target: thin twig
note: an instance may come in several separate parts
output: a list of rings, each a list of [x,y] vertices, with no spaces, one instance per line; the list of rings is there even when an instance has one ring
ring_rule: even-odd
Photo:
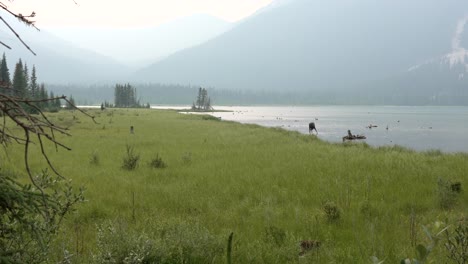
[[[11,47],[4,43],[5,42],[0,41],[0,44],[11,50]]]
[[[32,54],[36,56],[36,53],[33,51],[32,50],[21,38],[17,32],[8,24],[9,23],[5,21],[1,15],[0,17],[0,21],[1,19],[4,23],[10,30],[21,42]]]

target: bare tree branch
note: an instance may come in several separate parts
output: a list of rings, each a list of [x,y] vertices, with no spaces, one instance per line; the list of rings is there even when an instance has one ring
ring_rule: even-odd
[[[41,188],[35,184],[30,171],[28,160],[29,145],[33,143],[31,139],[31,134],[36,135],[42,155],[48,165],[56,175],[62,177],[50,161],[45,149],[44,140],[51,142],[55,145],[57,152],[59,147],[68,150],[72,149],[57,140],[55,134],[58,133],[63,135],[70,136],[67,128],[55,125],[37,105],[40,103],[57,100],[64,100],[75,109],[91,119],[96,124],[95,117],[78,108],[69,101],[65,95],[57,97],[45,99],[39,99],[35,100],[22,97],[14,96],[4,93],[0,93],[0,112],[3,113],[4,121],[0,128],[0,143],[5,147],[12,140],[25,146],[25,162],[26,170],[36,188]],[[15,136],[10,132],[6,123],[6,117],[12,120],[15,124],[23,129],[23,136]],[[26,110],[28,108],[34,110],[38,114],[32,115]],[[0,88],[9,88],[5,87],[0,86]]]
[[[1,41],[0,40],[0,44],[4,46],[9,49],[11,49],[11,47],[7,45]]]
[[[32,54],[36,56],[36,53],[24,42],[16,31],[3,19],[4,18],[0,16],[0,21],[1,19],[4,23],[10,30],[21,42]]]
[[[29,19],[36,16],[35,12],[33,11],[29,16],[25,16],[20,13],[15,13],[10,10],[6,5],[1,2],[0,3],[0,8],[4,10],[11,15],[15,17],[20,21],[28,26],[34,27],[35,29],[39,31],[39,29],[33,24],[36,22]],[[10,26],[8,22],[4,20],[2,16],[0,16],[0,21],[1,19],[4,23],[10,30],[21,42],[32,54],[36,55],[36,53],[24,42],[16,31]],[[2,42],[0,42],[0,44],[10,49],[12,49],[10,47]]]

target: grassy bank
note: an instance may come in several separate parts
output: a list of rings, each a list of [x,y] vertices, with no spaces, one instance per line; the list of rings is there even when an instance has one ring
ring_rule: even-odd
[[[468,154],[443,154],[437,151],[418,153],[399,147],[372,148],[364,144],[332,144],[320,141],[316,137],[283,130],[221,121],[206,116],[180,114],[174,111],[146,110],[94,110],[98,124],[78,113],[64,112],[51,114],[51,119],[59,124],[70,126],[71,137],[60,136],[60,140],[73,149],[69,152],[49,146],[49,156],[60,172],[72,180],[76,186],[85,185],[87,202],[80,205],[75,213],[67,218],[59,238],[54,247],[53,261],[61,260],[66,249],[73,263],[103,262],[112,258],[137,263],[142,258],[163,263],[225,263],[228,236],[233,231],[232,263],[371,263],[371,256],[376,256],[388,263],[398,263],[403,258],[417,256],[415,244],[430,244],[423,231],[422,224],[434,233],[446,225],[455,225],[468,215]],[[127,170],[122,168],[127,146],[131,146],[140,159],[137,169]],[[21,148],[9,149],[8,169],[21,171],[22,160]],[[440,243],[428,257],[436,263],[447,262],[446,251]],[[300,244],[304,240],[318,240],[322,244],[299,258]],[[453,195],[440,181],[460,182],[465,191]],[[38,153],[33,153],[32,166],[38,172],[46,166]],[[149,165],[159,158],[168,166],[164,168],[155,168]],[[135,134],[130,134],[129,127],[134,126]]]

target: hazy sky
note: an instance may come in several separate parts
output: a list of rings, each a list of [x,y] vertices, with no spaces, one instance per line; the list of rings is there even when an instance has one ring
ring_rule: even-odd
[[[239,20],[253,13],[260,8],[266,6],[274,0],[75,0],[78,4],[77,6],[73,0],[15,0],[11,2],[4,1],[13,11],[21,13],[24,15],[29,14],[32,10],[36,12],[35,20],[38,27],[52,27],[75,26],[98,27],[137,27],[154,26],[177,18],[199,13],[209,14],[231,22]]]

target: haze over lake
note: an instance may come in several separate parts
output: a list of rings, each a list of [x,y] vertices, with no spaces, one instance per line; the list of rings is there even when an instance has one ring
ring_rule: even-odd
[[[255,106],[250,107],[242,106],[227,107],[218,105],[215,110],[229,110],[234,112],[216,112],[211,114],[224,120],[229,120],[244,123],[257,124],[269,127],[279,127],[308,134],[308,122],[315,122],[319,138],[331,142],[342,142],[342,137],[346,135],[348,129],[354,134],[363,134],[368,138],[362,141],[374,146],[391,145],[399,145],[420,151],[436,149],[446,152],[468,152],[468,107],[399,106],[312,106],[308,107],[290,106],[275,107]],[[367,128],[370,124],[378,126],[371,129]]]

